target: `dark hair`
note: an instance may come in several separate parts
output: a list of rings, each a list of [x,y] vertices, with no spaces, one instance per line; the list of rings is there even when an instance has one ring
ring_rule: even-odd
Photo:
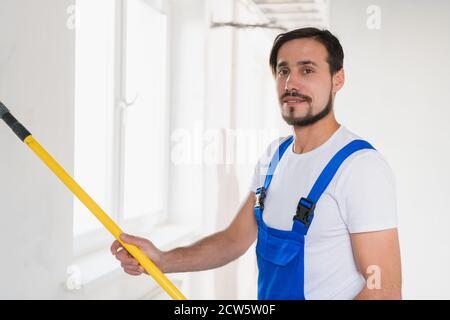
[[[319,42],[324,45],[328,53],[327,62],[328,62],[331,75],[333,75],[340,70],[343,66],[344,54],[343,49],[339,41],[330,31],[310,27],[308,28],[303,28],[294,30],[284,33],[278,35],[275,40],[270,55],[270,65],[273,73],[275,76],[276,72],[278,53],[279,50],[283,44],[291,40],[305,38],[311,38]]]

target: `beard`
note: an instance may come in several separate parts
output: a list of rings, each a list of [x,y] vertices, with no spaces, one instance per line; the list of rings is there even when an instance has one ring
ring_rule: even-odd
[[[293,126],[300,127],[304,127],[309,126],[317,122],[325,117],[332,111],[333,107],[332,94],[330,90],[329,99],[325,107],[322,111],[317,114],[313,115],[312,112],[312,108],[311,101],[309,101],[309,105],[307,115],[300,117],[293,117],[294,107],[289,107],[289,115],[285,115],[282,111],[282,116],[286,123]]]

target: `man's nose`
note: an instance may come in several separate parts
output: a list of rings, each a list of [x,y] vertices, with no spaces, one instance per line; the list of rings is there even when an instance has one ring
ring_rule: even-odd
[[[301,85],[299,79],[295,76],[292,75],[292,73],[290,73],[285,82],[285,91],[289,91],[294,90],[300,91],[300,87]]]

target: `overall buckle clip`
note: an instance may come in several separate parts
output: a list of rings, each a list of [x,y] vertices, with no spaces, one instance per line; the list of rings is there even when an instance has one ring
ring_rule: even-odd
[[[308,228],[310,224],[309,219],[315,208],[315,203],[308,199],[302,197],[298,204],[296,212],[296,214],[293,219],[296,219],[303,223]]]
[[[264,210],[264,201],[266,197],[266,189],[262,186],[256,190],[256,197],[255,208],[258,207],[262,210]]]

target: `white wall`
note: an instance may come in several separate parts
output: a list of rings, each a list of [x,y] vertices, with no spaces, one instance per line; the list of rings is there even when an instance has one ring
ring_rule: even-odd
[[[70,173],[73,168],[73,106],[74,84],[74,32],[65,26],[69,17],[66,11],[74,0],[55,1],[51,0],[0,0],[0,98],[15,115]],[[0,266],[0,298],[6,299],[15,298],[47,298],[64,297],[63,285],[67,266],[72,253],[72,196],[65,188],[29,149],[12,132],[3,122],[0,126],[0,206],[1,224],[0,241],[3,251]]]
[[[450,99],[449,83],[450,67],[450,2],[443,0],[434,1],[386,0],[333,0],[331,4],[331,28],[341,40],[346,56],[344,62],[348,81],[337,99],[337,114],[339,120],[357,133],[370,140],[387,158],[396,175],[398,194],[398,206],[404,282],[404,297],[408,299],[449,299],[450,269],[450,234],[448,230],[450,223],[450,211],[446,200],[450,191],[450,155],[449,146],[450,128],[448,124],[450,117],[449,103]],[[381,29],[370,30],[365,26],[369,15],[365,12],[369,5],[378,5],[381,10]]]

